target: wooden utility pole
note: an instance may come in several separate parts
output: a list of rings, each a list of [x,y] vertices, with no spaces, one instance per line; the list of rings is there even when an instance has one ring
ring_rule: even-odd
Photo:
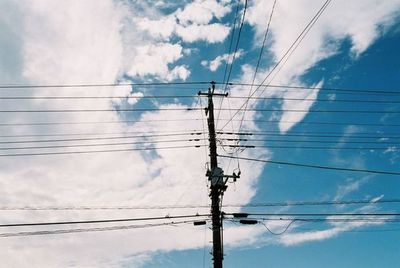
[[[208,106],[206,111],[209,135],[210,165],[206,175],[210,181],[210,188],[212,224],[213,240],[213,256],[214,268],[222,268],[223,264],[223,253],[222,230],[222,224],[221,201],[221,197],[227,188],[226,183],[226,179],[232,177],[236,179],[238,175],[225,176],[222,169],[218,166],[217,155],[216,135],[214,115],[214,111],[213,96],[217,96],[226,97],[228,93],[224,94],[214,93],[215,89],[215,82],[211,82],[212,87],[208,89],[207,93],[198,92],[198,95],[203,95],[208,96]]]

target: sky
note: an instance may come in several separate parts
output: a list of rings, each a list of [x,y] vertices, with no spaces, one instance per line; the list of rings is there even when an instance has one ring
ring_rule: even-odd
[[[274,213],[399,213],[399,203],[380,203],[378,201],[400,199],[399,175],[319,169],[272,163],[267,161],[286,162],[340,168],[400,172],[399,159],[400,102],[398,86],[400,82],[400,0],[351,0],[275,0],[232,1],[228,0],[164,1],[106,0],[67,1],[35,0],[0,0],[0,224],[176,216],[209,213],[209,184],[205,174],[209,163],[204,109],[208,100],[197,96],[198,91],[206,92],[212,81],[217,81],[216,92],[229,94],[228,98],[214,98],[217,131],[249,133],[253,135],[218,135],[218,153],[234,159],[219,157],[219,165],[226,174],[241,172],[239,180],[229,183],[223,199],[223,212]],[[150,224],[162,223],[166,225],[137,227],[139,223],[132,223],[21,227],[0,227],[0,257],[4,267],[212,267],[210,222],[203,226],[193,226],[193,222],[171,224],[168,218]],[[224,263],[226,267],[397,267],[400,260],[400,227],[397,222],[377,221],[334,221],[331,217],[319,222],[262,219],[256,216],[260,224],[246,225],[227,219],[224,223]],[[338,202],[347,200],[368,200],[362,204],[312,206],[252,207],[248,205],[275,202]],[[238,144],[255,148],[230,148],[228,138],[247,139]],[[67,233],[70,229],[107,228],[115,230]],[[249,158],[268,162],[249,161],[241,158]],[[54,233],[40,234],[36,231],[49,231]],[[70,85],[66,87],[49,87],[52,85]]]

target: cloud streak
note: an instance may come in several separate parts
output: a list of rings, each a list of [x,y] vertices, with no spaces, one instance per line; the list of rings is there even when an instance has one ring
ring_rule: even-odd
[[[59,84],[80,83],[111,83],[130,79],[142,81],[168,81],[189,79],[196,71],[183,62],[197,41],[210,45],[223,43],[230,29],[222,20],[232,10],[228,1],[193,1],[168,14],[163,14],[161,10],[138,3],[131,5],[124,1],[63,1],[38,0],[34,1],[3,1],[0,5],[1,18],[0,25],[9,31],[1,31],[1,46],[10,56],[0,62],[3,83]],[[98,205],[199,204],[207,204],[208,194],[203,163],[207,162],[207,156],[200,147],[187,150],[158,150],[148,153],[129,152],[114,154],[100,154],[26,158],[0,159],[0,199],[3,205]],[[3,239],[0,255],[5,266],[32,266],[43,267],[74,266],[121,267],[124,262],[137,267],[150,259],[153,253],[203,247],[204,230],[170,227],[144,230],[120,231],[107,233]],[[196,121],[171,122],[170,118],[194,118],[190,111],[179,111],[167,114],[155,111],[135,115],[138,122],[130,124],[118,123],[107,127],[103,125],[29,126],[8,129],[7,134],[73,133],[136,132],[156,132],[186,129],[197,129],[201,127]],[[337,47],[326,46],[327,29],[335,29],[339,9],[337,5],[305,42],[302,53],[294,53],[290,66],[286,66],[275,80],[280,83],[302,84],[300,76],[319,61],[337,52]],[[308,18],[303,14],[310,14],[317,6],[312,0],[288,4],[282,2],[272,28],[273,39],[269,51],[274,58],[278,58]],[[396,5],[369,1],[378,11],[367,24],[369,34],[357,37],[353,30],[339,27],[330,38],[340,40],[349,35],[354,43],[353,53],[360,54],[379,36],[378,25],[390,25],[387,16],[392,15]],[[82,114],[48,114],[0,115],[2,123],[40,122],[119,121],[124,117],[114,112]],[[246,173],[246,178],[237,182],[236,192],[230,186],[223,200],[228,203],[247,203],[255,195],[258,178],[263,167],[260,163],[241,163],[242,174]],[[86,108],[111,109],[116,105],[139,106],[142,101],[134,102],[83,99],[72,102],[27,101],[20,105],[27,109],[56,109]],[[79,88],[65,89],[42,89],[38,91],[25,91],[26,96],[50,95],[111,96],[143,96],[136,88],[134,94],[131,87],[111,88],[98,87],[92,90]],[[45,212],[26,212],[2,214],[9,221],[27,221],[102,218],[102,213],[72,211],[64,214]],[[235,246],[248,239],[255,240],[260,233],[257,229],[228,229],[227,243]],[[261,21],[264,2],[255,1],[249,12],[249,25],[259,33],[264,25]],[[326,232],[287,238],[284,243],[294,244],[300,241],[312,241],[311,237],[334,237],[336,229]],[[110,211],[107,217],[163,215],[171,212],[163,210],[152,212],[132,212],[128,215]],[[175,103],[151,103],[158,108],[194,107],[197,103]],[[244,151],[243,156],[268,158],[271,153],[266,149],[252,152]],[[242,67],[242,81],[251,81],[253,69],[250,64]],[[292,107],[309,109],[313,105],[305,102],[290,104],[285,102],[283,106],[286,110]],[[247,94],[247,90],[232,86],[232,92],[237,95]],[[223,103],[223,107],[238,107],[243,102],[234,99],[230,104]],[[258,78],[258,82],[268,71],[269,62],[264,62],[264,68]],[[255,122],[247,121],[243,127],[256,130]],[[213,65],[216,69],[225,59],[223,54]],[[305,93],[299,97],[314,98],[317,93]],[[246,118],[253,119],[259,115],[247,111]],[[4,103],[4,109],[15,107],[16,103]],[[220,118],[230,118],[229,111],[223,111]],[[350,24],[350,13],[345,12],[345,23]],[[285,132],[293,126],[281,125],[281,131]],[[228,160],[221,160],[221,165],[229,166]],[[17,91],[8,91],[8,95],[21,94]],[[283,97],[291,96],[289,92],[283,92]],[[305,114],[292,120],[300,121]],[[149,145],[154,144],[154,139],[148,139]],[[194,212],[190,208],[181,213]],[[267,92],[271,95],[281,94],[276,92]],[[280,118],[287,120],[287,113]],[[232,171],[233,163],[226,173]]]

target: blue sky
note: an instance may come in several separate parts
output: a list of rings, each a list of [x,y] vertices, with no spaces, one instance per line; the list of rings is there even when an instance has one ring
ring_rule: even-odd
[[[399,260],[399,247],[397,242],[399,238],[398,224],[386,224],[379,228],[366,227],[340,234],[332,238],[321,241],[310,242],[290,247],[265,243],[260,245],[227,248],[225,263],[227,267],[378,267],[396,267]],[[365,174],[357,174],[267,165],[263,170],[257,186],[257,194],[251,199],[254,203],[266,201],[277,202],[284,200],[333,200],[340,190],[352,184],[358,186],[340,196],[344,200],[366,199],[381,196],[394,200],[399,194],[399,183],[396,178],[383,175],[366,176]],[[338,54],[320,62],[302,76],[310,85],[324,78],[326,88],[390,89],[396,91],[396,86],[399,82],[399,73],[400,67],[398,59],[397,46],[399,42],[398,26],[394,25],[387,33],[368,48],[362,55],[355,59],[349,55],[350,45],[348,40],[342,40]],[[344,150],[338,151],[293,149],[289,150],[272,150],[275,159],[304,163],[315,163],[332,165],[337,157],[342,166],[351,166],[353,159],[362,161],[362,166],[379,169],[396,170],[398,154],[386,154],[381,151]],[[396,124],[399,116],[394,116],[388,121],[381,120],[383,116],[326,114],[314,116],[309,113],[302,122],[350,122],[366,124],[383,122]],[[196,251],[174,252],[149,263],[146,267],[182,267],[194,262],[203,263],[203,248]],[[322,131],[344,133],[351,124],[343,126],[329,126],[298,124],[287,133]],[[380,126],[361,126],[358,132],[385,133],[398,133],[400,127]],[[316,109],[355,108],[354,104],[346,105],[324,103],[316,101],[312,107]],[[321,209],[301,210],[309,212],[350,212],[358,206],[336,209],[328,206]],[[398,105],[389,106],[357,104],[356,108],[361,110],[378,109],[398,110]],[[364,96],[360,94],[349,98],[368,100],[389,100],[384,96]],[[377,211],[397,211],[397,205],[376,206]],[[278,130],[277,124],[261,125],[261,130]],[[312,230],[323,230],[327,226],[311,225],[303,227]],[[210,266],[209,245],[206,256],[206,267]],[[321,91],[317,98],[326,99],[331,92],[325,94]],[[264,212],[273,212],[274,210],[263,209]],[[345,99],[350,97],[344,96],[336,99]],[[299,211],[295,208],[289,211]],[[334,139],[339,143],[339,138]]]
[[[318,89],[268,88],[253,95],[271,99],[250,101],[240,131],[264,134],[271,131],[275,135],[252,135],[246,144],[261,146],[240,152],[241,157],[348,168],[399,171],[398,135],[400,128],[398,85],[400,81],[399,30],[400,1],[332,1],[283,66],[273,70],[274,66],[325,1],[300,0],[296,1],[277,0],[260,65],[255,82]],[[59,1],[6,1],[0,3],[0,85],[43,85],[223,81],[232,23],[237,5],[235,1],[198,0],[194,1]],[[209,202],[204,166],[208,159],[204,148],[185,149],[46,156],[0,157],[0,207],[130,206],[207,206]],[[74,88],[2,89],[1,97],[20,96],[31,97],[26,100],[1,100],[2,110],[85,109],[107,109],[112,111],[97,113],[0,113],[2,142],[16,141],[18,135],[54,135],[98,137],[114,135],[176,133],[203,129],[201,111],[183,111],[189,107],[206,106],[195,97],[199,90],[205,91],[209,85],[167,86],[137,86]],[[7,267],[126,267],[212,267],[209,223],[205,226],[183,225],[89,233],[1,238],[0,255]],[[263,225],[243,226],[227,221],[225,227],[225,267],[397,267],[400,260],[399,225],[395,223],[317,223],[295,222],[283,235],[273,236]],[[223,204],[241,204],[273,202],[399,199],[400,193],[398,176],[334,171],[224,159],[219,158],[220,166],[229,174],[240,165],[241,177],[237,183],[229,184]],[[249,2],[230,81],[234,83],[251,83],[273,1],[255,0]],[[207,207],[186,208],[181,209],[32,211],[27,210],[1,211],[1,223],[77,220],[175,215],[209,212]],[[224,208],[224,212],[283,213],[382,213],[399,212],[398,204],[370,204],[343,206]],[[34,100],[39,96],[110,96],[116,99]],[[246,99],[215,100],[216,107],[238,109]],[[115,108],[151,108],[160,109],[183,108],[179,111],[116,112]],[[231,96],[249,96],[249,87],[234,85],[227,87]],[[282,231],[289,222],[268,221],[264,224],[276,232]],[[158,147],[158,141],[175,138],[146,137],[146,147]],[[222,127],[233,115],[225,110],[220,114],[217,126]],[[114,146],[102,145],[95,149],[142,148],[140,144]],[[194,98],[157,99],[146,96],[189,95]],[[238,131],[242,112],[238,117],[224,129]],[[23,150],[32,153],[73,151],[68,149]],[[67,122],[102,122],[113,120],[113,124],[61,124]],[[337,110],[376,111],[380,113],[342,113]],[[77,145],[83,142],[54,142],[50,145]],[[280,112],[257,112],[253,109],[276,109]],[[323,146],[331,149],[308,149],[303,146]],[[239,16],[244,12],[244,0],[239,3]],[[28,125],[38,123],[59,122],[52,125]],[[375,150],[365,150],[358,147],[381,147]],[[354,91],[335,91],[328,88],[350,89]],[[12,227],[3,233],[22,231]],[[3,149],[2,153],[21,153]],[[386,94],[381,91],[392,91],[396,94]],[[82,146],[79,150],[94,149]],[[272,69],[272,76],[264,80]],[[217,91],[225,89],[217,84]],[[192,144],[180,142],[176,146]]]

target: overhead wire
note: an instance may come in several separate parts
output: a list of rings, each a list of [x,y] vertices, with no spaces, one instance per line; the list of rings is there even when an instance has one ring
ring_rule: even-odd
[[[218,134],[232,135],[243,136],[257,136],[290,137],[304,137],[308,138],[312,137],[327,138],[339,138],[354,139],[352,138],[361,139],[395,139],[400,138],[400,136],[396,135],[373,135],[369,134],[361,135],[347,135],[331,134],[328,132],[325,133],[321,132],[312,132],[306,133],[298,132],[288,133],[282,134],[278,132],[272,132],[268,131],[262,132],[235,132],[217,131]]]
[[[400,127],[400,124],[380,123],[364,123],[357,121],[359,122],[331,122],[323,121],[325,122],[319,121],[299,121],[299,122],[288,120],[257,120],[257,119],[253,121],[255,122],[266,123],[287,123],[291,124],[310,125],[322,125],[343,126],[347,126],[351,125],[356,126],[380,127]]]
[[[96,112],[135,112],[158,111],[193,111],[204,110],[204,108],[132,108],[128,109],[59,109],[25,110],[0,110],[0,113],[63,113]],[[251,109],[247,109],[247,111],[266,112],[271,112],[306,113],[351,113],[374,114],[400,114],[400,111],[396,110],[385,110],[387,111],[379,110],[319,110],[297,109],[269,109],[253,108]],[[214,110],[227,111],[236,111],[239,109],[233,108],[220,108]],[[224,129],[225,125],[220,129]],[[228,121],[231,122],[231,120]]]
[[[316,140],[298,140],[278,139],[280,140],[274,139],[241,139],[239,140],[251,143],[249,142],[263,142],[284,143],[300,143],[298,144],[307,143],[319,143],[328,144],[333,143],[342,145],[345,144],[378,144],[383,145],[381,144],[394,145],[398,145],[398,142],[394,143],[393,142],[381,141],[344,141]]]
[[[84,224],[94,224],[105,223],[136,222],[160,220],[180,219],[189,218],[209,217],[211,214],[191,214],[187,215],[176,215],[170,216],[172,215],[158,216],[151,217],[129,218],[106,219],[92,220],[65,221],[43,222],[19,223],[8,223],[0,224],[0,228],[17,227],[22,227],[45,226],[67,225]]]
[[[328,166],[321,165],[307,164],[292,162],[281,161],[269,160],[251,158],[243,157],[239,157],[239,159],[249,161],[268,163],[272,164],[281,165],[300,167],[319,169],[331,170],[335,171],[354,172],[367,173],[374,174],[389,175],[400,176],[400,172],[393,171],[379,170],[365,169],[347,168]],[[232,158],[232,156],[218,155],[218,157],[227,158]]]
[[[246,14],[248,2],[249,1],[245,0],[245,2],[243,12],[239,29],[238,34],[236,41],[235,47],[229,69],[225,84],[225,88],[224,90],[226,93],[227,86],[230,80],[231,75],[234,63],[238,49],[239,44],[242,30],[243,28]]]
[[[22,123],[0,123],[0,127],[5,127],[9,126],[13,127],[18,126],[37,126],[58,125],[83,125],[87,124],[91,125],[96,124],[128,124],[149,123],[153,123],[158,122],[156,123],[171,122],[177,122],[194,121],[198,121],[202,119],[196,118],[180,118],[178,119],[163,119],[141,120],[126,120],[104,121],[80,121],[48,122],[44,122]]]
[[[376,150],[387,150],[391,149],[396,151],[400,151],[400,148],[395,147],[394,150],[391,146],[383,147],[344,147],[340,146],[340,147],[318,146],[303,146],[305,145],[298,146],[294,146],[274,145],[225,145],[225,147],[234,148],[242,148],[251,149],[264,148],[275,149],[296,150],[300,149],[309,150],[307,149],[314,150],[367,150],[371,151]]]
[[[282,97],[250,97],[250,99],[265,100],[273,100],[292,101],[313,102],[317,101],[321,102],[342,103],[362,103],[387,104],[396,103],[394,104],[400,103],[400,100],[392,100],[394,99],[386,100],[373,100],[351,99],[330,99],[308,98],[304,98]],[[226,98],[231,99],[243,99],[248,97],[238,96],[229,96]]]
[[[400,228],[396,228],[384,229],[380,228],[380,229],[359,230],[342,230],[339,232],[346,233],[371,233],[388,232],[395,232],[400,231]],[[301,228],[296,228],[297,230],[306,231],[318,231],[318,230],[310,228],[303,228],[299,227]],[[366,226],[362,226],[360,227],[364,227]]]
[[[156,123],[171,122],[198,121],[203,120],[199,118],[181,118],[177,119],[143,120],[145,121],[137,120],[127,120],[105,121],[77,121],[55,122],[47,122],[17,123],[0,123],[0,127],[30,126],[36,126],[59,125],[83,125],[90,124],[88,125],[97,124],[119,124],[123,123],[126,124],[149,123],[158,122]],[[268,120],[256,119],[252,120],[248,119],[243,120],[246,121],[260,123],[265,123],[269,124],[282,123],[313,125],[322,125],[345,126],[353,125],[356,126],[381,127],[400,127],[400,124],[376,123],[349,122],[345,122],[309,121],[300,121],[300,122],[288,120]],[[219,119],[224,121],[228,121],[231,119]],[[238,119],[234,119],[231,121],[241,121]]]
[[[326,0],[322,6],[314,16],[311,20],[297,37],[295,40],[284,54],[275,64],[268,73],[261,83],[261,85],[256,88],[253,93],[251,93],[250,97],[252,97],[265,82],[286,57],[290,52],[292,49],[301,38],[307,31],[308,28],[313,25],[313,21],[318,19],[320,15],[321,14],[322,14],[331,1],[332,0]],[[249,100],[250,99],[247,99],[240,108],[236,111],[231,119],[232,119],[239,113]],[[223,129],[230,122],[226,122],[222,128]]]
[[[106,205],[96,206],[92,205],[80,206],[73,205],[67,206],[34,206],[30,205],[26,206],[0,206],[0,210],[4,211],[21,210],[23,211],[28,210],[38,211],[43,210],[57,211],[72,210],[155,210],[178,209],[194,209],[209,208],[209,205],[198,204],[176,205],[156,205],[136,205],[114,206]],[[268,207],[282,207],[325,206],[362,205],[367,204],[371,205],[394,204],[400,204],[400,199],[394,198],[391,199],[380,199],[376,200],[372,199],[346,200],[333,200],[317,201],[313,200],[307,201],[297,201],[275,202],[264,202],[242,203],[233,203],[223,204],[223,208],[230,208],[245,207],[249,208]]]
[[[208,132],[204,130],[187,129],[176,130],[148,131],[144,132],[138,131],[130,131],[108,132],[64,132],[50,133],[28,134],[4,134],[0,135],[1,138],[11,138],[34,137],[46,137],[69,136],[97,136],[120,135],[125,135],[138,134],[144,135],[140,137],[145,137],[149,135],[167,133],[167,135],[172,135],[176,133],[178,135],[182,135],[183,133],[187,133],[187,135],[200,135]]]
[[[0,88],[7,89],[30,88],[41,88],[78,87],[108,87],[131,86],[165,86],[187,84],[191,84],[208,85],[211,81],[205,82],[193,82],[195,83],[186,82],[178,83],[180,82],[172,83],[137,83],[115,84],[83,84],[45,85],[0,85]],[[255,84],[252,86],[261,87],[279,88],[288,89],[302,89],[324,91],[350,92],[357,93],[373,93],[382,94],[399,95],[400,91],[396,90],[391,90],[391,91],[380,89],[367,89],[343,88],[321,87],[300,86],[290,85],[283,85],[269,84],[267,85],[262,83],[260,84]],[[246,86],[250,87],[253,85],[250,83],[245,83],[229,82],[228,85],[237,86]],[[227,83],[215,81],[215,84],[223,85]],[[154,96],[147,96],[148,98],[157,97],[164,97],[161,95]],[[191,97],[186,95],[178,95],[175,97]],[[169,96],[165,96],[168,97],[174,97],[174,95]],[[131,96],[129,97],[133,98],[136,96]],[[97,98],[99,96],[92,96]],[[195,87],[190,89],[196,89]],[[113,96],[107,96],[110,97],[115,97]]]
[[[292,224],[296,222],[296,219],[292,219],[294,220],[291,220],[287,226],[285,226],[283,230],[279,232],[275,232],[270,229],[263,221],[260,221],[259,224],[263,225],[269,233],[270,233],[277,236],[281,235],[287,232],[291,226]]]
[[[316,18],[308,28],[304,34],[296,44],[295,46],[290,52],[287,56],[284,62],[280,65],[278,70],[275,72],[274,76],[270,79],[269,84],[271,83],[280,72],[285,65],[288,61],[289,59],[299,46],[303,40],[307,35],[310,31],[317,21],[329,4],[330,4],[331,0],[329,0],[323,9],[318,15]],[[261,95],[264,92],[261,92],[260,94]],[[266,89],[264,87],[263,91]]]
[[[285,226],[283,230],[279,232],[275,232],[270,229],[265,223],[264,221],[268,221],[266,220],[258,220],[257,223],[263,225],[267,230],[270,233],[277,236],[285,234],[289,229],[293,223],[297,221],[301,221],[301,219],[297,219],[289,220],[288,218],[289,224]],[[341,230],[341,232],[345,233],[352,232],[359,233],[370,232],[368,233],[375,232],[389,232],[400,231],[400,228],[393,228],[389,229],[382,229],[362,230]],[[301,228],[296,228],[297,230],[308,231],[316,231],[316,229],[310,228],[303,228],[299,227]],[[380,222],[391,223],[381,219],[377,221],[371,221],[371,223],[382,223]],[[232,219],[229,221],[236,222],[237,222],[237,220]],[[303,222],[313,222],[311,221],[303,220]],[[365,228],[367,226],[357,226],[359,227],[363,227]],[[367,221],[363,221],[367,223],[369,222]],[[359,220],[356,221],[359,222]],[[282,220],[285,221],[287,220]],[[350,221],[345,221],[348,222]]]
[[[186,108],[126,108],[120,109],[122,108],[108,109],[47,109],[25,110],[0,110],[0,113],[67,113],[90,112],[136,112],[159,111],[192,111],[203,110],[203,108],[194,108],[188,107]]]
[[[112,146],[110,147],[125,145],[149,144],[169,143],[184,142],[197,142],[205,140],[203,139],[176,139],[172,140],[164,140],[142,141],[121,142],[115,143],[106,143],[84,144],[78,144],[60,145],[40,146],[36,146],[14,147],[0,147],[0,151],[9,150],[21,150],[42,149],[50,149],[61,148],[92,147],[99,147],[108,146],[106,147]],[[188,143],[183,143],[186,144]]]
[[[190,98],[194,98],[197,96],[193,95],[167,95],[135,96],[130,95],[112,96],[78,96],[74,95],[76,96],[0,96],[1,101],[2,100],[42,100],[40,99],[49,100],[62,100],[67,99],[65,100],[76,99],[169,99]]]
[[[236,22],[238,17],[240,4],[240,0],[237,0],[236,11],[234,17],[234,19],[231,25],[231,33],[229,45],[228,54],[228,58],[226,61],[224,74],[222,82],[222,84],[225,84],[225,81],[229,65],[230,60],[230,56],[232,48],[236,26]]]
[[[275,109],[273,108],[269,109],[257,108],[253,108],[251,109],[247,109],[247,111],[266,112],[275,112],[296,113],[347,113],[347,114],[351,113],[370,114],[400,114],[400,111],[396,110],[385,110],[387,111],[379,110],[319,110],[297,109]],[[234,109],[222,108],[220,110],[236,110],[238,109]],[[219,128],[224,130],[224,127]]]
[[[29,96],[23,95],[7,95],[5,96],[0,96],[0,99],[5,100],[25,100],[46,99],[50,100],[55,99],[118,99],[167,99],[192,98],[196,98],[199,95],[142,95],[138,96],[130,95],[104,95],[100,96],[90,95],[89,96],[83,95],[54,96],[44,95]],[[257,86],[281,89],[285,92],[290,91],[292,89],[302,89],[310,91],[318,91],[322,92],[327,91],[333,91],[338,95],[346,93],[345,95],[353,95],[358,97],[362,97],[372,95],[380,95],[393,98],[393,95],[399,95],[400,91],[390,91],[374,89],[375,90],[365,89],[332,88],[326,87],[312,87],[302,86],[280,85],[259,85]],[[231,95],[225,98],[240,99],[257,99],[261,100],[263,99],[267,100],[282,99],[286,100],[321,101],[340,102],[340,99],[330,99],[322,100],[324,99],[304,98],[282,97],[264,96],[266,97],[256,96],[233,96]],[[377,103],[381,102],[386,103],[398,103],[399,101],[391,99],[386,101],[372,100],[366,100],[363,102],[373,102]],[[231,81],[228,85],[251,87],[251,84],[231,83]],[[358,101],[356,100],[350,99],[348,100],[341,100],[344,101]],[[223,99],[224,97],[216,95],[216,97]],[[220,82],[215,82],[215,84],[219,84],[224,85]],[[198,90],[198,88],[194,88],[194,90]],[[362,92],[362,96],[358,95]],[[207,96],[199,96],[203,98]]]
[[[239,44],[242,30],[244,25],[245,17],[246,14],[248,1],[246,0],[245,1],[245,3],[242,16],[237,38],[235,48],[232,56],[232,60],[230,60],[231,49],[231,45],[229,50],[228,59],[226,63],[226,67],[223,80],[224,84],[224,90],[225,94],[227,91],[227,87],[230,80],[231,75],[234,63],[238,49]],[[219,119],[221,110],[218,110],[216,121],[216,126],[218,123]],[[219,107],[222,108],[222,106],[224,98],[221,98]],[[240,4],[240,0],[238,0],[237,7],[238,10]],[[229,70],[227,76],[226,76],[226,72],[228,67],[229,64]],[[232,37],[231,41],[232,41],[234,32],[232,30]],[[235,15],[235,19],[234,22],[236,22],[236,17],[238,13]]]
[[[359,94],[360,93],[375,93],[380,94],[399,95],[400,91],[396,90],[391,90],[391,91],[380,89],[366,89],[346,88],[324,87],[312,87],[308,86],[288,85],[287,85],[265,84],[261,83],[262,84],[257,84],[253,86],[268,88],[273,88],[294,89],[302,89],[320,91],[328,91],[347,92],[351,92]],[[238,86],[246,86],[250,87],[253,85],[249,83],[242,83],[230,82],[229,85]],[[217,84],[222,84],[219,82],[214,82]]]
[[[263,40],[262,44],[258,58],[256,66],[248,95],[247,98],[250,98],[252,94],[252,91],[261,61],[266,40],[269,32],[270,26],[275,8],[276,2],[276,0],[274,0],[272,8],[267,24]],[[248,106],[248,102],[246,102],[244,109],[243,116],[242,114],[242,119],[239,124],[239,132],[241,128],[244,120],[246,111]]]
[[[242,207],[285,207],[289,206],[290,207],[295,206],[293,207],[300,206],[314,206],[337,205],[349,205],[372,204],[383,204],[400,203],[400,199],[381,199],[377,200],[369,199],[363,199],[359,200],[336,200],[314,201],[300,201],[278,202],[268,202],[250,203]]]
[[[400,213],[259,213],[251,212],[247,213],[247,212],[234,213],[224,212],[224,216],[232,216],[235,218],[245,218],[249,216],[257,216],[280,217],[331,217],[333,216],[338,217],[336,216],[345,217],[356,217],[360,216],[365,217],[399,217]]]
[[[295,131],[291,130],[287,132],[282,132],[278,130],[252,130],[248,129],[250,130],[242,130],[242,132],[236,132],[239,133],[243,133],[264,134],[279,134],[283,136],[292,134],[295,135],[302,135],[306,136],[310,134],[324,134],[341,135],[341,137],[348,137],[356,135],[373,135],[371,136],[366,136],[369,137],[388,137],[385,135],[396,135],[390,137],[400,137],[400,133],[398,136],[398,132],[389,132],[377,131],[371,132],[357,131],[351,132],[341,131],[343,132],[337,131]]]
[[[59,142],[81,141],[106,140],[125,139],[138,138],[142,138],[161,137],[182,136],[202,135],[202,132],[189,132],[187,133],[171,133],[161,134],[139,135],[128,135],[105,137],[101,137],[79,138],[57,139],[45,139],[47,140],[42,139],[38,140],[14,140],[0,141],[0,144],[7,144],[28,143],[38,143]]]
[[[43,85],[26,84],[16,85],[18,84],[8,85],[0,85],[0,89],[15,89],[38,88],[74,88],[97,87],[114,87],[137,86],[166,86],[189,85],[200,85],[209,84],[209,81],[199,81],[195,82],[160,82],[138,83],[102,83],[90,84],[86,83],[76,84],[41,84]]]
[[[205,145],[185,145],[184,146],[180,146],[158,147],[153,147],[137,148],[115,149],[93,150],[71,151],[54,152],[20,153],[16,153],[0,154],[0,157],[13,157],[34,156],[38,156],[61,155],[73,155],[101,153],[127,152],[136,151],[148,151],[155,150],[178,149],[199,148]]]
[[[62,229],[52,230],[32,231],[14,232],[0,233],[0,237],[6,238],[6,237],[29,236],[46,235],[65,234],[74,233],[95,232],[106,231],[123,230],[136,229],[153,227],[172,226],[181,225],[179,224],[193,223],[197,221],[191,220],[187,220],[185,221],[176,221],[160,223],[151,224],[131,225],[127,225],[109,226],[103,227],[81,228]]]
[[[8,96],[6,97],[0,96],[0,100],[39,100],[43,99],[48,100],[59,100],[82,99],[159,99],[170,98],[174,99],[181,98],[188,98],[193,99],[197,97],[191,95],[184,96],[172,95],[170,96],[142,96],[138,97],[134,96]],[[381,99],[383,100],[349,99],[336,99],[304,98],[282,97],[257,97],[235,96],[226,96],[227,100],[232,99],[243,99],[266,100],[295,101],[310,102],[317,102],[344,103],[348,103],[350,104],[355,103],[378,104],[399,104],[400,100],[395,100],[391,99],[387,100]],[[242,117],[243,119],[245,114],[244,113]],[[247,108],[245,105],[245,111]],[[202,97],[204,96],[197,96]]]

